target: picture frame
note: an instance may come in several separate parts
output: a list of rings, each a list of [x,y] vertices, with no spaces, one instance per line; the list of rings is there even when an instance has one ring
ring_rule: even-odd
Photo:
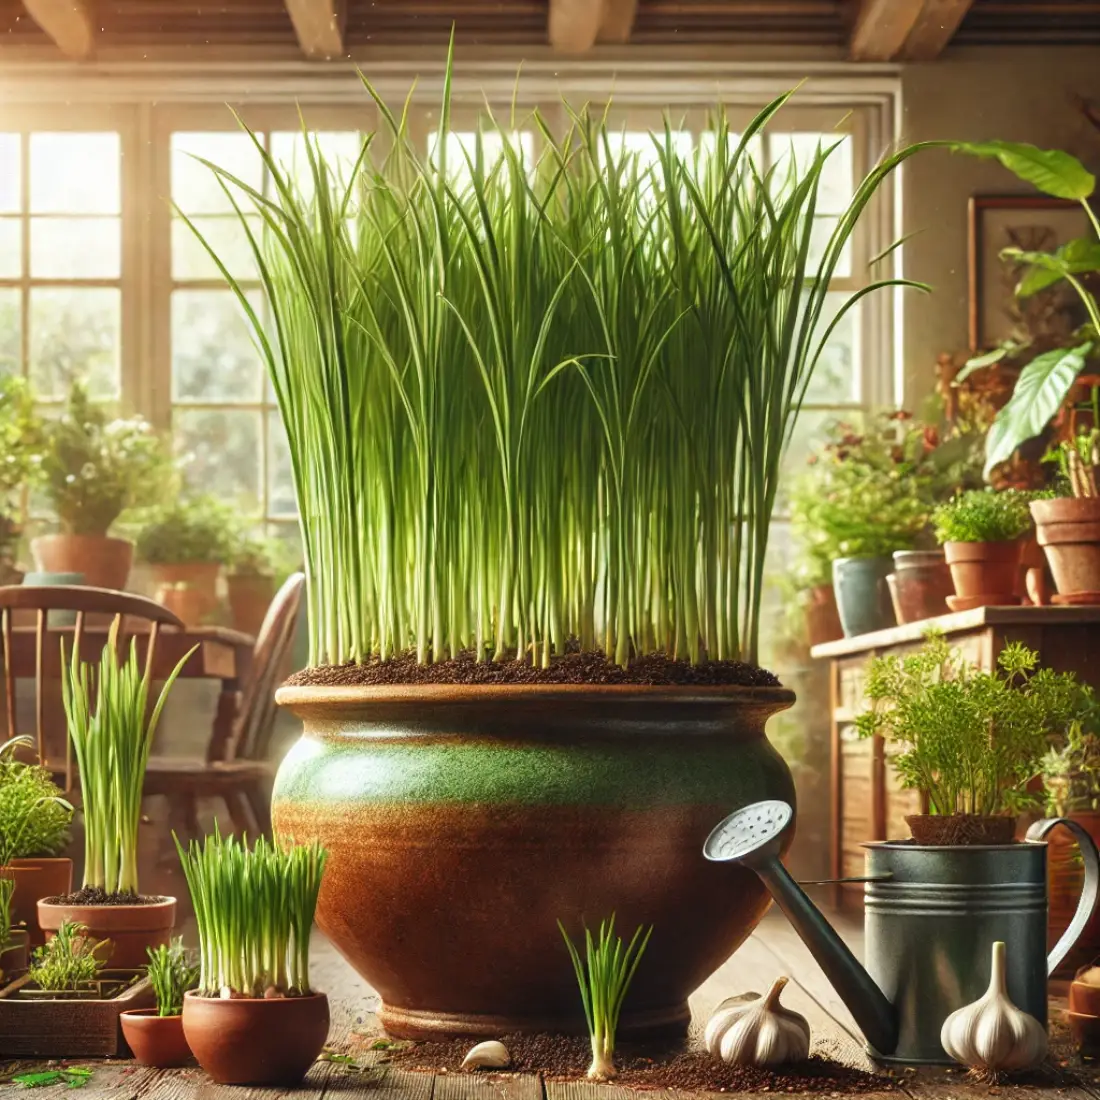
[[[977,353],[996,347],[1024,322],[1013,294],[1015,279],[1012,268],[999,260],[1002,249],[1013,246],[1036,251],[1049,251],[1075,238],[1091,235],[1087,215],[1079,203],[1040,195],[1018,195],[975,195],[970,198],[968,209],[969,342],[971,352]],[[1036,297],[1034,306],[1043,308],[1047,313],[1072,312],[1076,304],[1063,285]]]

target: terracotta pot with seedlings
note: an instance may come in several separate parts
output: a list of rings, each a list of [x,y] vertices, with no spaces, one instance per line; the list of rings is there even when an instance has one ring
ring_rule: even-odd
[[[200,944],[200,973],[197,990],[185,994],[183,1001],[184,1036],[201,1067],[219,1084],[290,1086],[298,1084],[321,1053],[328,1036],[330,1018],[327,996],[312,990],[309,981],[309,941],[327,853],[318,846],[271,845],[261,838],[250,851],[235,839],[214,835],[179,852],[195,908]]]
[[[159,719],[172,685],[192,651],[185,655],[167,679],[150,711],[151,661],[142,670],[133,639],[125,661],[119,657],[116,618],[97,667],[80,660],[75,648],[63,670],[62,687],[68,730],[81,778],[85,832],[85,868],[82,888],[71,894],[39,900],[38,922],[49,937],[64,921],[81,923],[93,939],[111,941],[107,962],[113,967],[140,968],[145,964],[147,948],[167,943],[175,922],[176,899],[140,895],[138,883],[138,836],[145,769]]]
[[[69,893],[72,883],[72,860],[61,855],[69,843],[73,807],[61,797],[61,792],[47,769],[19,758],[19,753],[27,753],[34,747],[31,738],[15,737],[0,747],[0,880],[11,880],[10,908],[12,924],[26,932],[32,945],[41,944],[44,938],[38,926],[37,903],[40,898]]]
[[[698,854],[715,820],[735,805],[794,795],[790,771],[765,737],[765,722],[794,699],[758,664],[765,554],[785,446],[826,336],[827,287],[861,210],[910,149],[887,158],[860,187],[819,260],[808,266],[806,250],[829,146],[778,196],[758,187],[742,140],[719,119],[706,163],[673,147],[652,165],[617,147],[601,116],[585,116],[544,149],[538,173],[507,126],[493,133],[460,190],[445,185],[458,146],[443,104],[437,157],[425,159],[390,111],[379,111],[391,155],[380,175],[365,159],[350,177],[321,157],[311,159],[311,192],[331,200],[310,208],[296,185],[244,194],[274,226],[310,224],[314,231],[270,233],[281,255],[258,249],[270,326],[253,307],[253,290],[233,284],[262,351],[288,434],[309,584],[310,664],[277,697],[306,727],[278,773],[272,808],[277,835],[321,842],[331,855],[318,905],[318,923],[382,995],[382,1023],[401,1036],[583,1027],[556,925],[616,911],[624,926],[657,928],[620,1020],[624,1034],[685,1030],[688,994],[746,938],[769,902],[751,870],[709,866]],[[749,126],[759,133],[787,100],[781,96]],[[765,241],[769,262],[744,261]]]
[[[1013,490],[997,491],[987,489],[966,491],[937,508],[934,515],[936,537],[943,546],[956,594],[947,598],[948,605],[954,612],[984,606],[1017,605],[1022,599],[1021,538],[1032,528],[1027,495]]]
[[[123,1012],[120,1017],[122,1032],[137,1062],[151,1067],[170,1068],[186,1065],[192,1058],[183,1030],[182,1014],[184,995],[198,984],[199,967],[191,962],[180,938],[174,938],[170,944],[149,949],[146,973],[154,989],[157,1003],[155,1008],[132,1009]]]
[[[82,574],[87,585],[116,589],[125,589],[133,559],[133,544],[125,539],[108,537],[110,528],[125,509],[155,503],[163,490],[170,463],[168,454],[148,423],[141,418],[117,419],[91,400],[83,384],[74,381],[63,416],[45,421],[39,475],[61,527],[60,534],[40,536],[30,543],[37,569],[47,572]]]

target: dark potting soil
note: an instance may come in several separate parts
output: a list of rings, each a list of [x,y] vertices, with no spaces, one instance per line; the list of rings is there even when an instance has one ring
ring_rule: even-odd
[[[493,685],[530,684],[685,686],[721,686],[776,687],[781,683],[771,671],[738,661],[710,661],[696,665],[661,654],[652,654],[637,658],[624,669],[599,652],[574,652],[554,657],[547,668],[535,667],[524,661],[477,661],[472,650],[449,660],[420,665],[411,651],[385,661],[371,660],[361,664],[354,663],[313,667],[295,673],[285,682],[289,686],[352,686],[420,684]]]
[[[701,1051],[676,1048],[662,1052],[619,1043],[614,1061],[619,1072],[613,1084],[639,1089],[677,1089],[714,1092],[865,1093],[894,1089],[891,1077],[873,1075],[817,1055],[804,1062],[773,1070],[728,1064]],[[512,1063],[506,1070],[481,1069],[461,1071],[476,1074],[509,1073],[539,1073],[548,1079],[569,1080],[584,1079],[591,1060],[590,1041],[585,1037],[550,1035],[506,1035],[501,1040],[511,1053]],[[389,1064],[405,1069],[438,1072],[459,1072],[462,1060],[474,1044],[469,1038],[423,1043],[389,1054]]]
[[[130,891],[107,893],[102,888],[86,886],[69,894],[45,900],[55,904],[82,906],[143,905],[157,904],[165,899],[158,896],[149,896],[139,895]]]

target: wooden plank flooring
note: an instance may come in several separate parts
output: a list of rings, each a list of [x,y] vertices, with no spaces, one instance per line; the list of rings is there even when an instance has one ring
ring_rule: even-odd
[[[127,1062],[101,1062],[89,1084],[78,1093],[79,1100],[483,1100],[636,1100],[637,1093],[615,1086],[540,1081],[535,1075],[430,1075],[383,1066],[361,1069],[332,1062],[318,1062],[299,1090],[228,1088],[215,1087],[198,1068],[155,1072]],[[697,1036],[712,1007],[724,997],[752,990],[762,992],[778,974],[791,977],[783,1002],[806,1016],[812,1027],[814,1049],[850,1065],[871,1069],[858,1028],[801,941],[781,916],[773,912],[739,951],[697,991],[691,1000],[693,1033]],[[1100,1100],[1100,1070],[1081,1063],[1071,1052],[1065,1032],[1058,1024],[1060,1005],[1052,1002],[1052,1055],[1033,1084],[990,1087],[968,1083],[960,1071],[943,1070],[897,1071],[897,1088],[863,1096],[868,1100],[975,1100],[993,1095],[1005,1100]],[[351,1037],[380,1034],[374,1014],[379,999],[324,939],[318,936],[313,968],[315,987],[329,992],[333,1017],[332,1044],[337,1049]],[[840,920],[841,931],[858,956],[862,954],[861,928],[850,918]],[[37,1100],[59,1100],[71,1091],[60,1085],[34,1090]],[[686,1094],[656,1091],[643,1094],[645,1100],[685,1100]],[[0,1095],[15,1095],[20,1086],[0,1084]],[[766,1100],[765,1096],[742,1094],[746,1100]]]

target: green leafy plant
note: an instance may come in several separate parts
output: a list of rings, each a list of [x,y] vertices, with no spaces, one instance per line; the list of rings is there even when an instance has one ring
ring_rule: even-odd
[[[1045,460],[1056,464],[1059,472],[1061,484],[1068,489],[1068,494],[1078,498],[1096,497],[1100,495],[1098,488],[1098,471],[1100,467],[1100,428],[1094,427],[1086,431],[1078,432],[1073,438],[1063,441],[1045,456]]]
[[[103,960],[109,949],[110,941],[95,941],[88,937],[86,926],[66,919],[59,925],[54,936],[43,946],[34,951],[29,977],[43,990],[53,992],[69,992],[78,990],[95,980],[103,966]]]
[[[895,152],[869,173],[811,264],[821,181],[842,140],[827,141],[802,163],[762,176],[749,151],[790,96],[779,96],[737,135],[719,114],[705,149],[681,152],[669,127],[653,136],[654,164],[619,144],[605,118],[581,111],[557,137],[537,114],[544,150],[533,164],[514,137],[515,120],[488,122],[472,148],[463,149],[451,129],[449,58],[434,152],[424,158],[398,115],[369,86],[390,152],[378,165],[370,158],[374,134],[343,183],[306,134],[310,182],[306,196],[255,139],[273,184],[265,196],[213,163],[251,242],[271,321],[265,322],[208,241],[204,243],[240,301],[264,358],[287,432],[307,562],[311,664],[360,662],[413,648],[422,663],[463,651],[546,664],[574,639],[624,665],[637,654],[660,651],[691,660],[757,657],[765,555],[785,451],[810,380],[829,336],[860,297],[899,280],[875,280],[826,321],[828,289],[857,221],[879,186],[915,148]]]
[[[865,695],[871,707],[855,719],[860,736],[883,736],[891,746],[891,762],[905,787],[927,792],[930,812],[938,815],[1016,813],[1037,801],[1027,786],[1040,773],[1048,746],[1065,738],[1076,723],[1090,723],[1097,707],[1092,690],[1072,675],[1038,667],[1038,654],[1019,643],[1007,644],[998,657],[996,670],[985,672],[970,664],[940,636],[930,637],[916,654],[874,658],[868,666]]]
[[[1011,248],[1001,254],[1024,269],[1015,293],[1024,299],[1064,281],[1074,289],[1088,316],[1090,333],[1075,346],[1053,348],[1035,357],[1022,370],[1012,396],[996,416],[986,442],[986,473],[1010,457],[1020,445],[1040,433],[1063,404],[1092,352],[1100,329],[1100,305],[1082,277],[1100,271],[1100,239],[1077,239],[1049,253]],[[1097,180],[1074,156],[1058,150],[1044,150],[1028,144],[993,141],[977,143],[950,143],[953,150],[985,159],[995,159],[1019,178],[1047,195],[1080,203],[1096,236],[1100,238],[1100,222],[1091,204]]]
[[[606,1080],[617,1075],[613,1059],[617,1028],[622,1005],[653,930],[638,926],[628,945],[614,932],[615,918],[613,913],[610,919],[601,921],[598,936],[594,937],[586,926],[583,958],[559,919],[558,925],[569,952],[580,991],[591,1041],[592,1061],[587,1077],[597,1080]]]
[[[10,1081],[24,1088],[37,1088],[55,1085],[65,1085],[68,1089],[84,1088],[95,1074],[91,1067],[73,1066],[66,1065],[55,1069],[39,1070],[17,1074],[11,1077]]]
[[[1046,794],[1046,806],[1049,816],[1066,816],[1073,813],[1100,809],[1100,739],[1097,728],[1097,715],[1091,712],[1079,719],[1070,722],[1064,738],[1050,748],[1043,758],[1041,770]]]
[[[177,848],[195,910],[200,944],[199,992],[204,996],[232,996],[309,995],[309,939],[327,854],[320,845],[271,844],[261,837],[250,850],[234,837],[223,838],[217,831],[201,844],[193,840],[186,851],[176,837]]]
[[[999,492],[991,489],[966,491],[938,507],[934,514],[935,536],[941,544],[949,542],[988,542],[1011,541],[1019,538],[1029,530],[1032,523],[1029,508],[1030,494],[1008,489]]]
[[[12,925],[12,915],[11,908],[15,887],[15,880],[0,873],[0,949],[4,948],[8,943],[11,937]],[[0,965],[0,977],[3,972],[3,966]],[[0,956],[0,964],[4,961]]]
[[[169,675],[149,713],[151,668],[141,669],[137,654],[136,639],[132,639],[125,663],[118,656],[118,623],[115,619],[97,667],[81,661],[75,647],[67,664],[63,658],[62,693],[69,734],[81,777],[85,832],[85,858],[84,887],[101,889],[108,897],[138,895],[138,835],[145,770],[156,729],[171,687],[195,648],[186,653]]]
[[[257,535],[250,524],[241,523],[235,533],[227,561],[230,576],[273,576],[279,579],[285,578],[296,566],[292,550],[284,540]]]
[[[239,522],[237,509],[210,494],[184,494],[174,501],[151,511],[136,537],[137,556],[147,563],[157,565],[163,564],[222,563],[228,560],[233,550],[235,532]]]
[[[0,745],[0,867],[4,867],[13,859],[33,857],[55,857],[62,853],[69,843],[73,807],[63,798],[61,789],[54,783],[51,773],[40,765],[27,763],[17,758],[17,750],[31,748],[33,743],[29,737],[20,736]]]
[[[20,493],[30,482],[37,468],[42,440],[43,422],[36,412],[32,393],[26,380],[17,375],[5,374],[0,379],[0,552],[12,556],[13,546],[21,532],[19,521],[21,506]]]
[[[65,533],[81,535],[105,535],[124,510],[154,504],[164,491],[173,465],[165,448],[148,423],[139,417],[125,419],[112,417],[107,409],[91,400],[82,383],[74,382],[61,417],[44,421],[42,451],[37,464],[38,474]]]
[[[147,973],[156,995],[158,1015],[162,1017],[181,1015],[184,994],[198,985],[199,967],[192,963],[180,937],[176,937],[167,945],[160,945],[155,948],[147,948],[149,959]]]

